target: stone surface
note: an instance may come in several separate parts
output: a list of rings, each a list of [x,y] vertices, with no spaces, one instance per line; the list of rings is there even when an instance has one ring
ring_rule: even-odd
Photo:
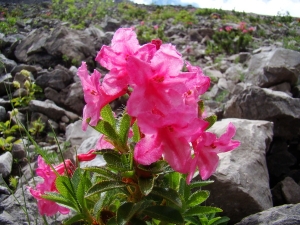
[[[230,101],[226,104],[225,108],[224,117],[229,118],[240,118],[251,119],[266,120],[274,122],[274,136],[289,139],[291,139],[298,136],[300,132],[300,99],[295,99],[282,92],[269,90],[270,89],[255,87],[257,86],[248,86],[238,95],[233,96]]]
[[[249,63],[248,73],[246,74],[245,81],[254,85],[262,87],[268,87],[276,85],[280,83],[287,82],[295,86],[299,75],[300,59],[300,54],[299,52],[287,49],[278,48],[270,52],[264,52],[254,55],[251,59]]]
[[[288,204],[295,204],[300,203],[300,187],[292,178],[288,177],[287,177],[281,182],[282,184],[282,192],[285,199]]]
[[[5,178],[11,173],[13,160],[12,154],[9,152],[5,152],[4,154],[0,155],[0,174]]]
[[[296,205],[291,204],[289,205],[285,205],[271,208],[262,212],[255,214],[245,218],[241,221],[235,224],[238,225],[296,225],[300,224],[300,204],[296,204]]]
[[[90,137],[94,137],[99,138],[100,134],[100,133],[96,131],[92,128],[88,126],[87,130],[85,131],[82,130],[82,121],[77,121],[73,123],[68,125],[66,129],[66,140],[71,142],[71,145],[74,146],[80,146],[84,140],[85,140]]]
[[[50,72],[46,72],[40,73],[37,79],[36,80],[36,84],[43,88],[44,89],[47,87],[49,87],[59,91],[65,88],[73,82],[73,76],[71,72],[65,68],[61,66],[57,66],[54,70]]]
[[[206,204],[220,207],[224,210],[224,214],[230,218],[232,223],[238,222],[244,217],[269,208],[273,206],[269,184],[269,179],[265,156],[273,135],[273,123],[266,121],[249,120],[239,119],[224,119],[221,121],[216,122],[210,131],[220,134],[224,132],[231,121],[237,129],[234,139],[241,142],[240,147],[230,152],[219,154],[220,162],[218,168],[211,178],[216,182],[206,187],[211,193]]]

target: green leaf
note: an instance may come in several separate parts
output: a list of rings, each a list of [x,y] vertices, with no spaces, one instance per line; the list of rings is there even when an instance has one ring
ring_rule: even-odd
[[[126,184],[122,182],[116,181],[101,181],[92,186],[87,192],[85,196],[86,197],[88,197],[98,193],[101,193],[110,190],[117,189],[121,188],[126,187]]]
[[[118,180],[120,179],[118,175],[112,172],[104,167],[86,167],[82,169],[84,169],[84,170],[96,173],[96,175],[101,177],[105,179],[106,180]]]
[[[154,185],[154,178],[140,178],[139,176],[138,183],[141,191],[144,195],[148,195],[152,190]]]
[[[203,101],[199,101],[198,104],[198,111],[200,114],[201,116],[205,110],[204,103]]]
[[[134,133],[133,137],[133,141],[136,143],[141,139],[140,134],[139,128],[137,124],[137,122],[136,120],[132,127],[133,131],[133,135]]]
[[[67,225],[71,225],[79,221],[83,221],[85,217],[83,214],[76,214],[76,215],[70,218],[63,222],[65,223],[62,224]]]
[[[223,217],[217,217],[213,219],[212,218],[209,222],[209,225],[214,225],[223,224],[227,224],[227,223],[230,219],[231,218],[225,216]]]
[[[107,225],[118,225],[116,219],[116,217],[112,217],[112,218],[108,220]]]
[[[93,127],[94,129],[108,137],[108,138],[114,142],[120,142],[120,139],[117,133],[116,132],[115,128],[108,122],[103,120],[100,120],[97,125]]]
[[[58,176],[56,179],[55,184],[58,191],[62,196],[68,199],[73,202],[73,203],[77,210],[78,208],[79,210],[77,203],[76,196],[73,189],[71,182],[69,177],[65,176]]]
[[[198,191],[192,194],[188,199],[187,204],[189,207],[193,207],[198,205],[205,201],[206,201],[209,196],[209,191],[204,191],[204,190],[202,191]]]
[[[177,209],[167,206],[162,206],[158,205],[156,206],[151,206],[145,209],[143,212],[144,213],[152,218],[167,222],[172,223],[179,224],[184,222],[183,218],[181,214]]]
[[[71,181],[74,188],[75,194],[76,192],[81,179],[81,169],[79,168],[77,168],[74,172],[71,178]]]
[[[187,210],[184,214],[186,216],[199,216],[201,214],[207,214],[220,212],[224,211],[221,209],[216,207],[204,206],[197,206],[192,208],[191,208]]]
[[[151,194],[159,196],[170,202],[180,208],[182,207],[182,202],[178,193],[178,192],[173,189],[170,188],[154,187],[152,190]]]
[[[201,224],[201,223],[198,217],[184,217],[184,220],[187,222],[189,222],[195,225],[197,225]]]
[[[127,171],[129,168],[127,164],[126,163],[124,164],[121,158],[121,155],[115,152],[114,153],[108,152],[103,154],[103,157],[107,164],[107,166],[118,171]]]
[[[73,202],[68,199],[68,198],[63,197],[60,193],[50,192],[46,192],[43,196],[42,194],[42,198],[58,203],[69,207],[75,209],[76,209],[76,207]]]
[[[168,178],[169,182],[169,187],[175,190],[178,190],[179,188],[180,183],[180,179],[182,175],[180,173],[174,172],[173,173],[169,173],[166,177]]]
[[[117,221],[118,225],[125,225],[133,218],[136,213],[141,212],[151,204],[151,202],[149,201],[141,201],[137,203],[127,202],[120,206],[117,212]]]
[[[205,129],[209,129],[217,120],[217,116],[216,115],[212,115],[210,116],[205,118],[204,120],[208,122],[209,124],[209,126]]]
[[[130,116],[126,113],[122,116],[119,129],[119,135],[122,143],[126,145],[127,144],[128,134],[130,127],[130,120],[131,120]]]
[[[214,182],[215,181],[209,180],[205,181],[200,181],[192,182],[190,185],[190,189],[197,188],[201,187],[206,186]]]
[[[186,180],[182,177],[181,176],[180,183],[179,193],[186,202],[190,196],[191,192],[190,186],[186,183]]]
[[[139,164],[138,167],[140,169],[144,171],[145,171],[149,172],[153,174],[157,174],[165,171],[166,168],[170,166],[169,165],[166,161],[162,160],[160,160],[147,166]]]
[[[113,112],[109,104],[108,104],[102,108],[101,112],[101,116],[103,120],[109,123],[112,127],[112,128],[116,128],[116,120],[114,116]]]
[[[103,193],[99,199],[94,206],[93,211],[93,215],[98,217],[97,218],[98,220],[100,216],[100,212],[102,209],[106,200],[107,194],[108,193]]]

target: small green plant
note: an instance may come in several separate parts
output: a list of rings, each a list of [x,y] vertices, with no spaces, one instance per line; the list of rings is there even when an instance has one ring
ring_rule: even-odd
[[[29,102],[42,94],[42,88],[37,85],[33,82],[32,82],[30,78],[31,74],[30,72],[26,70],[21,70],[23,71],[19,72],[27,78],[25,82],[22,84],[23,86],[26,90],[26,94],[25,96],[19,95],[18,97],[11,99],[12,104],[13,102],[14,107],[19,107],[28,106]],[[15,88],[19,89],[21,86],[21,84],[17,82],[14,82],[14,84]]]
[[[151,40],[159,38],[160,39],[164,42],[167,41],[167,37],[164,34],[164,26],[147,26],[142,23],[142,24],[136,27],[137,32],[137,36],[140,44],[144,44],[151,41]]]
[[[31,124],[31,128],[29,129],[29,133],[34,136],[37,137],[38,137],[39,134],[42,133],[45,127],[44,121],[43,123],[41,120],[41,118],[38,118],[38,119],[32,122]]]
[[[180,22],[186,25],[191,25],[196,23],[197,21],[195,16],[191,13],[186,10],[180,10],[177,14],[176,12],[174,23],[175,24]]]
[[[214,34],[212,38],[214,40],[207,43],[210,43],[207,45],[206,54],[215,53],[219,54],[220,53],[234,54],[243,51],[247,51],[248,46],[249,46],[252,41],[252,34],[255,28],[251,27],[247,28],[245,22],[240,22],[238,29],[234,29],[230,26],[226,26],[225,28],[221,28],[217,31]]]
[[[215,101],[219,102],[223,102],[228,95],[229,92],[227,90],[223,90],[216,96]]]
[[[14,190],[17,188],[18,184],[18,177],[16,176],[10,176],[9,181],[9,186]]]

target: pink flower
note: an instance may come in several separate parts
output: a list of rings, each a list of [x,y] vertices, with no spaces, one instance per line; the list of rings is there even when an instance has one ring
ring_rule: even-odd
[[[109,74],[106,75],[103,81],[103,88],[106,93],[110,95],[114,95],[118,92],[121,92],[125,89],[127,89],[128,82],[127,63],[128,58],[133,55],[144,61],[149,62],[153,56],[156,50],[156,47],[150,43],[140,47],[136,34],[132,28],[121,28],[116,31],[114,35],[110,46],[102,46],[102,47],[97,56],[96,59],[101,65],[109,70],[111,70]]]
[[[187,182],[189,183],[193,177],[195,171],[198,166],[199,170],[202,179],[204,180],[208,179],[215,171],[218,165],[219,160],[218,153],[230,151],[236,148],[240,145],[240,141],[232,140],[232,138],[235,134],[236,129],[231,122],[228,126],[227,131],[218,138],[217,138],[215,134],[208,132],[203,132],[197,140],[197,141],[193,142],[194,154],[195,154],[194,158],[190,161],[189,175],[187,178]]]
[[[59,212],[62,214],[68,214],[70,210],[64,207],[60,206],[54,202],[41,198],[43,197],[41,196],[47,192],[57,192],[57,190],[55,186],[56,174],[54,173],[49,165],[47,165],[41,156],[38,156],[38,167],[36,170],[36,174],[44,179],[44,182],[40,183],[36,185],[36,189],[31,189],[33,188],[29,187],[28,188],[32,196],[37,199],[38,203],[38,208],[41,215],[44,215],[51,216]],[[65,169],[61,170],[63,164],[59,164],[56,168],[58,168],[58,173],[63,174],[65,170]],[[66,165],[69,165],[68,161]]]
[[[256,28],[254,27],[249,27],[248,30],[250,33],[256,30]]]
[[[86,104],[83,110],[83,118],[82,129],[85,130],[87,129],[87,119],[91,119],[89,123],[91,126],[96,126],[100,118],[100,110],[108,103],[126,93],[126,90],[111,91],[115,94],[109,96],[103,89],[101,85],[100,80],[101,75],[96,69],[90,76],[85,62],[83,62],[81,66],[78,70],[78,76],[80,77],[84,93],[84,96]]]
[[[183,128],[175,125],[171,125],[159,128],[156,133],[150,134],[145,134],[145,137],[140,140],[135,147],[134,154],[134,159],[139,163],[145,165],[149,165],[154,162],[158,160],[162,157],[166,160],[175,171],[183,173],[189,173],[189,164],[192,159],[191,156],[191,151],[190,142],[196,140],[197,134],[204,132],[208,124],[207,122],[199,119],[195,119],[192,123]]]
[[[224,31],[223,28],[220,28],[219,30],[220,32]]]
[[[140,24],[142,26],[146,23],[143,21],[141,21]]]
[[[158,30],[159,26],[158,28],[158,25],[155,25],[153,26],[154,30]]]
[[[232,26],[226,26],[225,29],[228,33],[229,32],[232,30]]]
[[[157,51],[150,64],[133,57],[129,57],[128,62],[128,69],[130,77],[130,84],[134,89],[127,103],[128,114],[137,118],[139,127],[143,133],[150,133],[158,127],[174,124],[175,121],[180,124],[184,125],[192,118],[197,117],[197,107],[187,106],[183,100],[182,95],[189,90],[184,83],[192,82],[191,79],[195,79],[196,73],[180,73],[183,63],[180,55],[172,45],[162,45],[160,49]]]
[[[246,28],[246,22],[240,22],[238,28],[238,29],[243,30],[247,29]]]

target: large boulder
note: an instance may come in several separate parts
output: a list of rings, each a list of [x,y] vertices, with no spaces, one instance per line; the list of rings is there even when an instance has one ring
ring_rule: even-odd
[[[69,63],[78,64],[82,61],[91,61],[96,55],[96,51],[93,45],[92,37],[88,36],[86,33],[68,28],[63,26],[60,26],[50,31],[41,28],[31,31],[28,36],[24,39],[21,42],[16,48],[15,55],[18,61],[30,64],[37,63],[41,65],[46,68],[53,67],[60,63]]]
[[[216,171],[211,178],[215,182],[206,188],[212,193],[206,204],[219,207],[224,210],[224,214],[230,218],[232,223],[238,222],[243,218],[254,213],[273,207],[271,193],[269,186],[269,179],[265,156],[273,135],[273,126],[272,122],[264,121],[259,121],[240,119],[224,119],[217,122],[208,130],[220,135],[225,131],[230,121],[236,126],[236,132],[234,140],[238,140],[242,143],[237,149],[225,153],[219,154],[220,162]]]
[[[266,224],[275,225],[295,225],[300,224],[300,204],[295,204],[297,205],[288,204],[290,205],[285,205],[272,208],[269,209],[264,211],[247,217],[235,225],[262,225]]]
[[[280,48],[278,48],[270,52],[264,52],[254,55],[251,59],[249,65],[248,71],[245,77],[245,82],[250,83],[257,86],[264,87],[268,87],[276,85],[284,82],[288,82],[292,85],[296,85],[300,72],[300,53],[296,51]]]
[[[233,96],[230,101],[226,104],[225,108],[224,117],[227,118],[240,118],[256,120],[266,120],[274,122],[274,136],[289,139],[296,137],[300,134],[300,99],[293,98],[286,94],[282,92],[277,91],[273,91],[269,89],[256,87],[257,86],[246,86],[245,89],[238,94]]]

